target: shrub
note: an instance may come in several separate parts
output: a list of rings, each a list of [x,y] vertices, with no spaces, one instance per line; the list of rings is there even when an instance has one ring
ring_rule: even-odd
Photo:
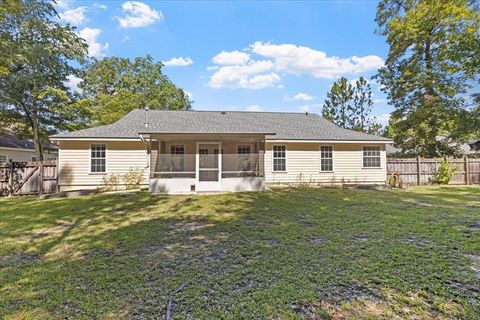
[[[119,176],[118,176],[114,174],[110,174],[112,175],[107,175],[102,177],[102,186],[101,190],[106,192],[109,191],[115,191],[119,190],[119,184],[120,180]]]
[[[439,162],[440,165],[438,169],[434,178],[434,182],[438,184],[447,185],[450,181],[454,174],[457,170],[454,166],[450,165],[446,159],[440,159]]]
[[[390,175],[389,180],[389,185],[392,187],[397,188],[401,188],[403,187],[403,183],[399,173],[398,172],[394,172]]]
[[[131,168],[128,173],[126,173],[123,177],[124,183],[125,181],[125,186],[126,190],[131,190],[140,189],[142,183],[144,178],[144,170],[142,169],[137,169],[139,168],[133,169]]]

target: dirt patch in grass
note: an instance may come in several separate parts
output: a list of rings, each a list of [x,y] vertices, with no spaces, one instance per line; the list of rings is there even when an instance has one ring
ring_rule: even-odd
[[[352,238],[353,242],[358,243],[360,243],[370,240],[370,238],[366,236],[355,236]]]
[[[327,241],[324,237],[316,236],[311,236],[306,239],[307,243],[315,245],[323,244],[327,242]]]
[[[418,238],[414,235],[412,235],[405,238],[399,239],[398,241],[405,244],[411,244],[417,247],[418,248],[423,248],[430,247],[433,245],[432,241]]]
[[[196,222],[189,222],[187,223],[178,223],[175,229],[174,228],[174,232],[188,232],[197,231],[206,228],[212,227],[215,225],[210,223]]]
[[[475,273],[478,278],[480,278],[480,255],[477,255],[469,254],[465,256],[471,261],[471,265],[470,267]]]
[[[15,253],[17,254],[15,254],[4,256],[0,256],[0,264],[7,263],[29,262],[36,261],[39,257],[39,255],[37,254]]]
[[[327,288],[321,291],[317,291],[316,296],[322,301],[335,304],[340,304],[346,301],[351,301],[361,299],[372,300],[381,300],[381,297],[379,293],[376,289],[367,287],[356,283],[348,283],[346,284],[338,284]]]
[[[467,226],[467,230],[471,231],[480,232],[480,223],[472,223],[468,225]]]

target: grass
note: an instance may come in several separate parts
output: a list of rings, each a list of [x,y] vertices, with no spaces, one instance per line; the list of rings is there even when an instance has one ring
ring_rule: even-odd
[[[244,193],[196,196],[152,196],[145,192],[45,200],[29,197],[0,199],[0,318],[16,319],[73,318],[80,319],[163,318],[170,296],[174,318],[335,319],[369,318],[416,319],[446,318],[479,319],[480,312],[480,186],[415,188],[404,191],[372,191],[366,190],[290,188],[261,193]]]

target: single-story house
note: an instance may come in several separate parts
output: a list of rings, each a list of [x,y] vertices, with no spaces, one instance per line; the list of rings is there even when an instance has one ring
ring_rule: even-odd
[[[101,187],[104,175],[115,174],[120,177],[132,169],[144,170],[144,184],[153,193],[181,193],[227,191],[246,191],[263,190],[266,184],[283,183],[354,184],[384,184],[386,180],[386,145],[392,143],[390,139],[339,128],[316,114],[308,113],[187,111],[147,110],[138,109],[131,112],[120,120],[113,124],[56,135],[50,138],[59,144],[59,190],[87,189]]]
[[[37,157],[35,151],[35,147],[33,142],[29,140],[25,140],[19,139],[9,133],[4,135],[0,135],[0,163],[7,162],[11,160],[15,162],[23,162],[36,161]],[[48,144],[44,146],[44,159],[56,159],[57,155],[57,146],[52,144]]]

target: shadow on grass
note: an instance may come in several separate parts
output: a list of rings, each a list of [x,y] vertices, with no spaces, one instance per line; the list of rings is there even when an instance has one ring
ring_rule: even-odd
[[[182,283],[189,282],[188,288],[174,297],[175,315],[179,317],[215,318],[234,318],[247,314],[253,318],[263,318],[274,315],[281,318],[335,316],[336,309],[351,315],[345,306],[376,305],[381,312],[380,316],[454,316],[460,314],[478,315],[480,298],[475,288],[480,282],[468,270],[468,261],[462,259],[464,253],[479,249],[480,235],[463,233],[456,228],[466,219],[476,218],[470,210],[450,212],[451,201],[444,201],[449,189],[403,192],[327,189],[291,188],[262,193],[242,193],[219,195],[158,197],[142,193],[122,195],[104,195],[73,199],[41,201],[30,199],[21,204],[11,199],[9,209],[0,211],[4,223],[0,228],[5,237],[5,245],[0,258],[2,299],[0,305],[5,315],[40,309],[53,316],[150,318],[162,316],[169,295]],[[436,214],[428,207],[402,207],[402,201],[409,199],[445,206],[440,223],[429,223]],[[17,249],[37,256],[27,261],[4,259],[17,253]],[[24,242],[22,236],[36,232],[45,234]],[[469,200],[473,193],[466,188],[463,196]],[[49,234],[48,230],[59,225],[64,226]],[[408,309],[398,310],[398,304]]]

